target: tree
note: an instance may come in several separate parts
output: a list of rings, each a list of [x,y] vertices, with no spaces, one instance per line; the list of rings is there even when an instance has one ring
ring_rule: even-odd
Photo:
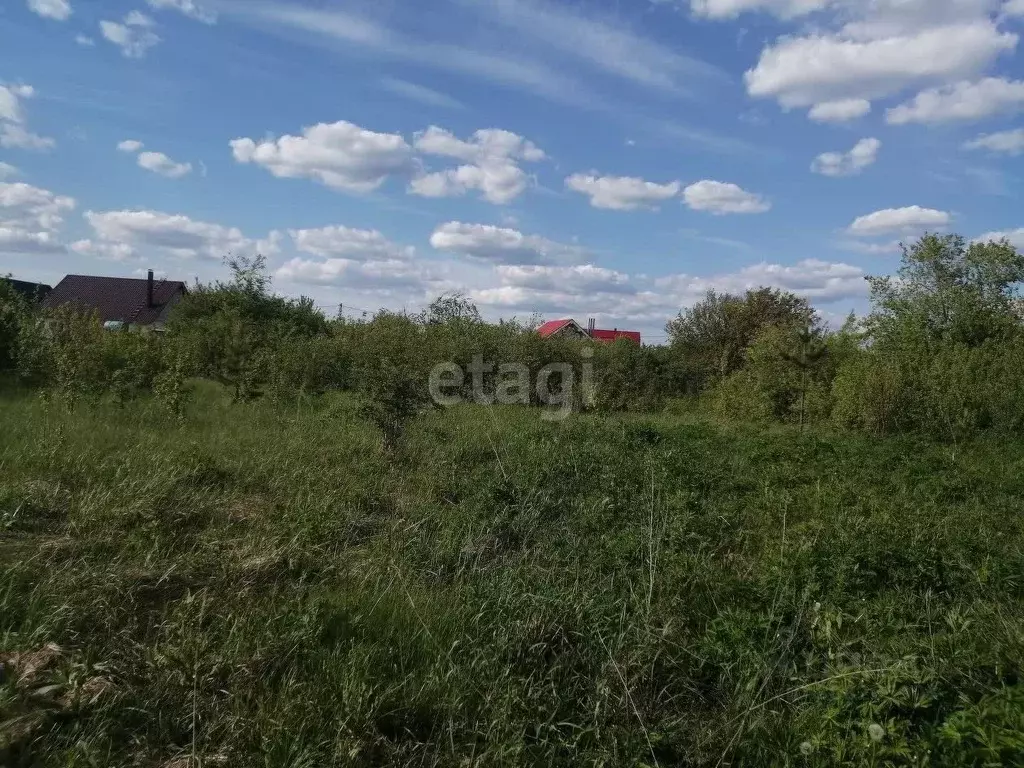
[[[438,325],[458,323],[469,323],[478,324],[483,321],[476,305],[461,292],[457,291],[443,293],[435,298],[420,318],[423,323],[429,325]]]
[[[877,344],[902,346],[914,340],[933,350],[937,343],[960,343],[974,348],[990,340],[1005,339],[1019,332],[1021,324],[1019,312],[1020,285],[1024,278],[1024,257],[1007,241],[967,244],[963,236],[927,234],[909,246],[901,244],[902,264],[897,277],[870,277],[873,311],[868,320],[870,334]]]
[[[720,380],[744,366],[745,352],[763,330],[772,327],[795,328],[820,328],[820,320],[808,301],[791,293],[772,288],[762,287],[740,296],[709,291],[703,300],[681,313],[666,326],[672,348],[682,358],[690,376],[695,380],[698,389],[703,389],[710,380]]]
[[[8,280],[0,276],[0,372],[13,370],[16,364],[18,341],[22,326],[27,322],[30,316],[30,308],[28,302],[13,286]]]

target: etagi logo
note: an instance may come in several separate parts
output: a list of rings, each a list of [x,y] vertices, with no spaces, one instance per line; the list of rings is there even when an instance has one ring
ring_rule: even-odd
[[[576,372],[572,363],[560,362],[547,364],[537,372],[536,380],[532,381],[529,367],[522,363],[495,363],[485,361],[482,355],[475,355],[467,369],[454,362],[441,363],[432,368],[429,378],[429,393],[435,403],[442,406],[452,406],[466,402],[465,387],[468,373],[471,394],[470,401],[481,405],[504,404],[530,404],[532,391],[545,407],[541,413],[542,420],[561,421],[572,413],[578,386],[584,396],[581,401],[591,397],[593,390],[593,349],[585,348],[581,350],[580,381],[576,382]],[[485,376],[493,382],[493,391],[485,390]]]

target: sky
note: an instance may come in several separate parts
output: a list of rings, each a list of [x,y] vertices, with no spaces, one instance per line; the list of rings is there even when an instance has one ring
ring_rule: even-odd
[[[865,275],[890,274],[899,267],[899,244],[930,230],[981,239],[1005,236],[1024,249],[1024,119],[1024,0],[1,0],[0,5],[0,274],[55,284],[67,273],[141,277],[149,268],[170,279],[206,281],[225,277],[224,256],[265,255],[278,293],[311,296],[328,314],[421,309],[442,292],[462,290],[488,318],[596,318],[599,326],[640,330],[651,344],[665,340],[665,322],[712,290],[735,292],[767,284],[806,296],[832,322],[868,307]]]

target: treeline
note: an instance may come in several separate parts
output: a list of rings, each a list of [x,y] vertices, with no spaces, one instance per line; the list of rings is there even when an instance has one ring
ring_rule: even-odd
[[[872,310],[865,318],[851,317],[841,330],[831,330],[804,298],[766,287],[739,295],[711,293],[668,323],[669,345],[643,348],[623,341],[608,345],[537,336],[531,322],[484,323],[474,305],[459,293],[441,296],[419,315],[383,311],[364,321],[325,317],[308,299],[292,300],[273,295],[263,259],[229,261],[231,280],[195,286],[174,310],[164,333],[105,332],[98,319],[66,307],[45,313],[31,306],[5,282],[0,280],[0,373],[64,399],[110,397],[122,403],[149,391],[178,414],[189,398],[189,379],[208,378],[225,384],[239,401],[261,398],[288,401],[342,389],[360,393],[367,413],[393,441],[407,420],[430,403],[428,380],[434,365],[451,362],[468,371],[476,358],[494,364],[517,364],[531,375],[522,401],[542,406],[560,388],[576,409],[651,411],[662,408],[670,398],[689,397],[724,417],[803,424],[824,424],[879,433],[922,431],[949,438],[987,429],[1016,433],[1024,426],[1024,315],[1018,289],[1024,277],[1024,257],[1007,243],[968,243],[957,235],[928,235],[903,249],[903,264],[896,278],[870,278]],[[570,369],[544,381],[537,375],[551,364],[568,364]],[[501,374],[495,367],[484,374],[484,388],[493,391]],[[469,378],[460,386],[466,400],[475,395]]]

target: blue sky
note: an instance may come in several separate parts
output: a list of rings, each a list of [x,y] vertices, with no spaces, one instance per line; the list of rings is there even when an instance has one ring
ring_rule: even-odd
[[[324,307],[419,309],[444,290],[463,290],[489,316],[596,317],[601,325],[636,328],[656,343],[666,320],[711,288],[736,291],[766,283],[808,295],[829,318],[866,307],[864,275],[893,272],[898,263],[897,242],[924,231],[956,231],[972,238],[1002,233],[1024,248],[1024,218],[1019,201],[1024,160],[1024,86],[1019,38],[1024,31],[1023,0],[218,0],[4,0],[0,16],[0,271],[53,283],[66,273],[132,275],[153,268],[173,279],[218,278],[225,253],[265,253],[280,293],[312,296]]]

